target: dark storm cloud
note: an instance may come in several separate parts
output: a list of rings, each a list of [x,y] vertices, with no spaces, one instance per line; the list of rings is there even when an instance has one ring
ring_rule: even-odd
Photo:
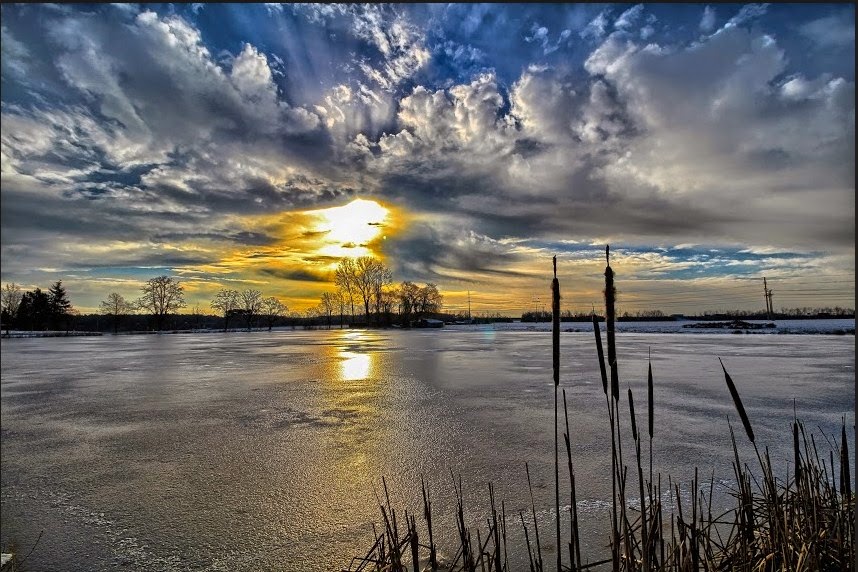
[[[331,281],[330,272],[326,273],[322,272],[316,272],[309,270],[297,270],[274,268],[264,268],[260,270],[262,274],[280,279],[289,280],[309,282],[318,282],[322,283]]]
[[[206,241],[227,242],[247,246],[263,246],[270,245],[277,242],[277,238],[258,232],[235,232],[224,229],[210,232],[180,233],[179,232],[158,234],[153,236],[153,239],[160,242],[179,242],[188,240],[195,241]]]
[[[430,281],[449,276],[445,269],[454,269],[477,275],[486,275],[495,277],[528,276],[512,268],[522,259],[517,255],[509,252],[505,246],[485,236],[452,227],[440,229],[436,226],[425,224],[412,226],[407,235],[391,245],[391,259],[398,272],[405,279]]]

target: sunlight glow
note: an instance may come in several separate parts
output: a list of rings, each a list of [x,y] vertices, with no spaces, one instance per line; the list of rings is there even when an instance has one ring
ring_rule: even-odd
[[[360,354],[349,351],[340,351],[340,357],[344,360],[340,362],[341,370],[341,379],[344,381],[359,381],[368,378],[371,362],[371,358],[370,354]]]
[[[382,235],[383,226],[387,219],[390,211],[376,202],[363,199],[357,199],[341,207],[334,207],[313,212],[320,218],[315,231],[325,233],[325,240],[327,244],[320,249],[321,253],[329,256],[346,257],[344,256],[357,257],[373,254],[368,245]]]

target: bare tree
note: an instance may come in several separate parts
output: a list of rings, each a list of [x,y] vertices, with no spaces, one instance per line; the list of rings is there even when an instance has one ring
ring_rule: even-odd
[[[342,289],[338,288],[335,292],[333,296],[338,310],[340,321],[340,329],[344,328],[344,316],[345,312],[348,307],[349,303],[347,296]]]
[[[19,309],[23,295],[19,286],[14,283],[7,283],[0,292],[0,307],[2,307],[2,316],[5,322],[7,334],[9,333],[10,326],[10,322],[15,319]]]
[[[178,311],[178,309],[186,306],[183,293],[184,289],[176,279],[168,276],[159,276],[148,280],[142,288],[143,296],[137,300],[137,306],[146,310],[154,316],[157,330],[161,330],[165,319],[169,314]]]
[[[118,332],[118,326],[122,317],[129,314],[133,314],[136,310],[135,305],[128,301],[118,293],[113,292],[109,294],[106,300],[100,302],[100,311],[111,318],[113,325],[114,334]]]
[[[253,321],[256,315],[258,315],[262,305],[262,299],[260,290],[248,289],[241,292],[240,296],[241,308],[245,316],[248,331],[252,330]]]
[[[268,327],[268,331],[271,331],[273,324],[277,318],[286,314],[288,310],[287,306],[282,303],[275,297],[269,297],[262,300],[262,312],[266,318]]]
[[[420,287],[414,283],[409,281],[403,281],[397,291],[399,298],[400,310],[403,325],[407,326],[410,324],[412,314],[416,312],[419,304],[420,292]]]
[[[237,290],[225,289],[221,289],[215,296],[210,305],[213,309],[218,310],[224,315],[224,333],[228,328],[228,322],[230,318],[240,307],[240,295]]]
[[[443,297],[438,290],[437,286],[432,283],[428,283],[420,289],[418,294],[416,310],[419,315],[435,313],[439,312],[443,304]]]
[[[314,322],[320,315],[320,308],[317,306],[309,308],[304,311],[304,318],[306,319],[305,328],[313,329]]]
[[[202,312],[200,304],[198,302],[193,305],[192,311],[192,319],[191,323],[192,329],[196,330],[200,329],[201,324],[202,320]]]
[[[380,309],[376,301],[380,299],[383,287],[391,282],[391,274],[389,269],[379,260],[370,256],[365,256],[356,259],[354,263],[355,271],[355,278],[354,282],[357,290],[364,304],[365,313],[367,321],[369,323],[370,310],[371,306],[375,308],[377,315]]]
[[[392,273],[390,269],[378,260],[372,265],[371,274],[373,300],[375,308],[376,318],[376,323],[381,324],[381,314],[389,312],[389,308],[386,304],[389,298],[387,294],[388,288],[392,282]]]
[[[319,308],[321,312],[326,318],[328,329],[331,327],[332,315],[336,312],[337,306],[334,294],[326,292],[321,295]]]
[[[398,290],[397,286],[392,287],[388,285],[381,290],[380,301],[378,305],[381,315],[384,316],[384,323],[389,325],[392,321],[392,315],[399,301]]]
[[[354,259],[350,258],[344,258],[339,263],[335,272],[335,283],[338,288],[346,299],[349,305],[351,312],[350,316],[354,317],[355,311],[355,299],[358,294],[356,275],[356,268]]]

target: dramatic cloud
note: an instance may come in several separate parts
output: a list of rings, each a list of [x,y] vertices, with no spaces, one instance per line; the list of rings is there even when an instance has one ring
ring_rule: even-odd
[[[751,4],[741,7],[692,5],[679,12],[657,5],[611,6],[196,4],[163,8],[129,6],[3,6],[0,165],[2,169],[2,280],[34,285],[74,275],[83,307],[95,307],[106,279],[128,289],[155,272],[171,272],[192,282],[200,300],[227,282],[267,285],[310,301],[326,288],[335,257],[320,250],[325,235],[306,220],[310,213],[364,199],[377,201],[393,213],[383,236],[370,246],[342,242],[338,252],[367,247],[390,263],[400,279],[431,280],[459,296],[477,282],[487,293],[483,301],[504,308],[496,280],[508,281],[518,301],[543,278],[552,252],[576,271],[596,273],[582,282],[582,291],[596,296],[601,244],[611,240],[634,280],[725,280],[738,277],[823,275],[854,270],[855,72],[843,63],[854,49],[854,8]],[[842,292],[854,297],[854,283]]]

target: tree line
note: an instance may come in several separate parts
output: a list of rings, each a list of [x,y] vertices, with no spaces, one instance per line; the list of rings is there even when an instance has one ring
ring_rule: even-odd
[[[71,304],[61,280],[57,280],[46,292],[37,287],[31,291],[22,292],[19,286],[13,283],[7,284],[0,291],[0,303],[2,310],[0,317],[8,333],[12,324],[31,330],[42,330],[51,329],[56,330],[69,329],[72,319],[76,313]]]
[[[329,328],[337,318],[341,327],[347,322],[351,324],[386,326],[395,324],[407,327],[419,324],[420,320],[437,315],[443,306],[443,296],[434,283],[426,283],[422,286],[410,281],[394,284],[391,270],[382,261],[370,256],[355,258],[345,258],[340,261],[334,273],[335,291],[322,293],[318,306],[309,310],[308,317],[323,317]]]
[[[69,330],[74,322],[84,319],[72,306],[61,281],[57,281],[46,293],[39,288],[24,293],[16,283],[6,284],[0,291],[0,303],[2,307],[0,318],[7,332],[12,328],[34,331],[49,330]],[[163,330],[169,319],[175,316],[181,308],[187,307],[183,285],[175,278],[165,275],[148,279],[141,288],[142,295],[135,300],[130,300],[113,291],[99,305],[100,312],[97,316],[106,317],[116,334],[123,323],[138,315],[148,316],[148,327],[158,331]],[[265,298],[259,290],[251,289],[242,291],[222,289],[210,303],[213,309],[223,313],[225,331],[231,319],[239,318],[249,330],[262,318],[270,329],[278,318],[286,315],[287,307],[274,297]],[[194,325],[200,325],[203,315],[197,305],[192,313]],[[97,320],[96,329],[100,328]]]
[[[334,273],[334,291],[322,293],[318,305],[301,314],[289,313],[288,306],[273,296],[265,297],[259,289],[220,289],[209,304],[220,319],[224,332],[237,323],[249,330],[261,324],[269,328],[283,323],[313,325],[321,321],[329,327],[338,319],[340,325],[388,326],[394,324],[406,326],[416,325],[420,320],[437,315],[442,309],[443,297],[435,284],[427,283],[421,286],[408,280],[394,285],[391,270],[376,257],[342,258]],[[130,322],[139,327],[141,317],[148,317],[147,329],[163,330],[182,308],[187,307],[184,288],[178,279],[165,275],[148,279],[141,288],[142,296],[131,301],[113,291],[100,303],[94,326],[101,329],[101,318],[106,318],[114,333]],[[70,329],[75,321],[92,324],[91,316],[82,316],[72,307],[61,281],[57,281],[46,293],[39,288],[24,293],[16,283],[6,284],[0,291],[2,306],[2,323],[8,333],[10,328],[33,331]],[[196,306],[185,324],[192,327],[211,326],[211,320]]]

